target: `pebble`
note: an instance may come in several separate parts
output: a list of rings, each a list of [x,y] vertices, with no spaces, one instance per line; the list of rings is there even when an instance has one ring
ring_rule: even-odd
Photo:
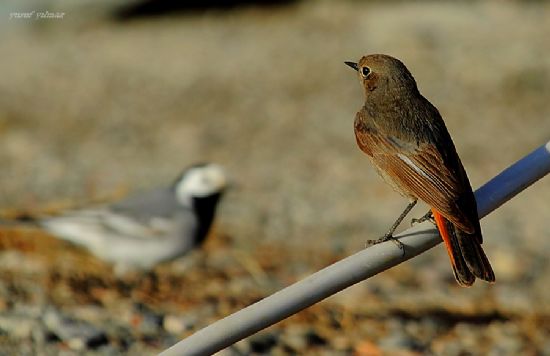
[[[388,333],[385,337],[381,338],[378,344],[381,349],[392,353],[394,352],[407,350],[410,351],[417,351],[422,348],[418,341],[406,331],[406,321],[399,319],[392,319],[394,320],[389,320],[387,324],[389,329]]]
[[[35,320],[23,315],[0,315],[0,330],[11,335],[12,336],[19,339],[27,339],[31,337],[33,331],[38,325],[38,321]]]
[[[250,343],[248,337],[237,342],[233,345],[227,349],[223,350],[220,356],[237,355],[249,355],[250,353]]]
[[[330,344],[334,350],[343,352],[347,352],[351,350],[352,346],[352,345],[351,341],[347,335],[333,335],[333,336],[330,340]]]
[[[270,351],[277,343],[278,336],[273,333],[269,332],[261,332],[252,336],[251,336],[249,341],[250,347],[250,351],[253,353],[266,353]]]
[[[60,340],[66,343],[71,349],[79,351],[89,348],[94,349],[109,342],[105,333],[98,328],[86,322],[62,315],[55,310],[50,309],[43,315],[43,321],[48,330]]]
[[[168,332],[172,334],[180,334],[192,326],[192,324],[187,318],[175,315],[169,314],[164,316],[162,324],[163,328]]]
[[[288,348],[294,352],[298,352],[305,349],[308,343],[303,331],[304,330],[298,330],[298,328],[289,328],[289,330],[286,330],[281,336],[280,342]]]
[[[521,261],[517,258],[516,251],[511,248],[501,248],[491,253],[491,263],[500,282],[518,282],[525,275],[526,271],[530,270],[529,262]]]

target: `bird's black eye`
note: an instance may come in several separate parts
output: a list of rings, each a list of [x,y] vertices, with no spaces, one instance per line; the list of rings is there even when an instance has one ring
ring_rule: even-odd
[[[364,77],[367,77],[370,73],[371,71],[369,67],[362,67],[361,72]]]

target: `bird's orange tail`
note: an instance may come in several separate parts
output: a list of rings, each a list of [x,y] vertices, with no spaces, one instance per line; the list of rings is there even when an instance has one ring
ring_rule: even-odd
[[[458,283],[463,286],[471,286],[474,282],[476,277],[489,282],[494,282],[495,278],[494,273],[480,243],[481,237],[481,233],[468,234],[460,230],[444,217],[436,210],[432,209],[433,216],[448,253],[455,277]]]

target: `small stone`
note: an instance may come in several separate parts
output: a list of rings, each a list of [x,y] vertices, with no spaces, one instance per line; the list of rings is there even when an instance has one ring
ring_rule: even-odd
[[[270,351],[277,343],[278,337],[272,333],[263,332],[250,337],[250,351],[253,353],[266,353]]]
[[[326,345],[327,341],[326,342],[325,338],[318,334],[315,330],[311,329],[306,333],[306,339],[309,345],[315,346],[319,346]]]
[[[490,336],[493,342],[493,346],[491,349],[490,355],[515,354],[521,354],[524,347],[521,331],[516,324],[509,322],[492,322],[486,329],[487,334]]]
[[[354,351],[354,355],[363,356],[382,356],[383,354],[382,350],[374,343],[369,341],[361,341],[355,346]]]
[[[33,329],[36,327],[37,323],[36,321],[25,316],[17,315],[11,316],[0,316],[0,330],[3,330],[9,334],[13,337],[20,339],[26,339],[31,337]]]
[[[517,254],[515,250],[509,249],[498,249],[492,252],[491,257],[491,263],[498,276],[500,282],[514,282],[520,280],[523,276],[525,272],[526,263],[522,262],[517,258]]]
[[[186,322],[185,318],[179,317],[181,316],[171,315],[166,315],[163,320],[163,328],[168,332],[174,334],[180,334],[184,332],[188,327],[188,325]]]
[[[233,349],[240,355],[247,355],[251,353],[250,350],[250,343],[248,339],[243,339],[239,341],[232,346],[231,349]]]
[[[330,343],[334,350],[343,352],[345,351],[349,351],[352,349],[352,345],[350,340],[347,336],[343,335],[336,335],[331,338]]]
[[[382,350],[393,353],[396,352],[400,352],[405,350],[410,351],[415,351],[420,349],[420,347],[414,339],[404,332],[400,330],[396,330],[391,332],[391,334],[384,338],[380,340],[379,345]]]
[[[89,348],[96,348],[104,344],[108,343],[107,337],[103,331],[92,325],[83,321],[77,320],[63,316],[54,310],[50,309],[44,314],[43,321],[49,331],[62,341],[66,342],[71,349],[80,351]]]
[[[137,305],[136,310],[133,315],[134,323],[137,327],[138,332],[144,335],[155,335],[159,332],[162,327],[163,321],[163,316],[153,311],[144,305]]]
[[[285,333],[281,338],[281,342],[286,346],[292,350],[293,352],[297,352],[305,350],[308,344],[304,334],[294,333]]]
[[[32,330],[31,335],[31,336],[34,343],[39,347],[43,347],[47,342],[48,336],[46,331],[42,325],[38,323],[37,324]]]

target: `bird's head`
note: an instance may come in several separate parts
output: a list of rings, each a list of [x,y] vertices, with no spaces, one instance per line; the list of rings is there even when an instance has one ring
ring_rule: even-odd
[[[391,56],[380,54],[365,55],[357,62],[346,62],[344,63],[357,71],[359,79],[363,86],[367,97],[377,94],[381,94],[393,91],[403,90],[417,92],[416,83],[412,75],[403,63],[399,60]]]
[[[180,204],[186,206],[192,206],[194,201],[198,199],[204,199],[216,196],[220,196],[226,188],[228,184],[227,176],[223,168],[219,165],[211,163],[205,164],[196,164],[186,169],[174,183],[174,191],[177,199]]]

